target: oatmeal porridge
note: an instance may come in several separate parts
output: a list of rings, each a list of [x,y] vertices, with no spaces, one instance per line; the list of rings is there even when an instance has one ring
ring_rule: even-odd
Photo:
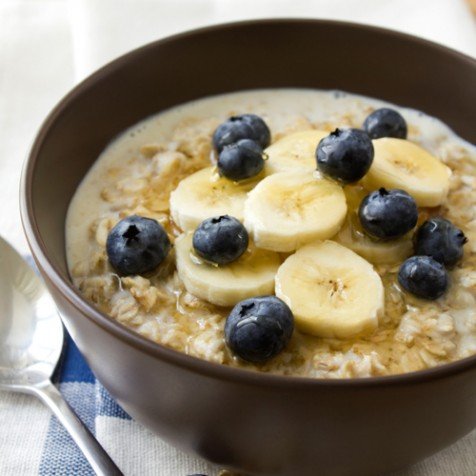
[[[85,299],[122,324],[149,339],[189,355],[217,363],[270,373],[321,378],[365,377],[403,373],[432,367],[476,354],[476,149],[453,134],[442,122],[421,113],[368,98],[335,91],[280,89],[242,92],[206,98],[165,111],[130,128],[104,150],[79,187],[69,207],[66,226],[67,259],[73,282]],[[278,351],[266,359],[240,358],[226,329],[256,303],[258,309],[272,309],[286,337]],[[144,218],[154,219],[152,256],[160,265],[124,272],[124,248],[112,238],[134,241]],[[405,137],[385,133],[372,137],[371,112],[388,107],[404,116]],[[233,136],[237,128],[226,120],[238,114],[258,115],[268,126],[272,137],[258,123],[251,141]],[[347,160],[337,144],[344,140],[355,145],[354,165],[362,158],[363,173],[356,177],[352,168],[339,167]],[[427,250],[438,245],[434,232],[441,230],[461,245],[438,257]],[[228,248],[220,253],[211,248],[216,236],[227,236]],[[237,158],[246,156],[247,170],[236,166]],[[265,303],[242,301],[268,295]],[[248,123],[240,123],[241,130],[249,133]],[[363,123],[372,140],[361,131]],[[378,119],[377,127],[389,125]],[[209,231],[220,226],[219,234]]]

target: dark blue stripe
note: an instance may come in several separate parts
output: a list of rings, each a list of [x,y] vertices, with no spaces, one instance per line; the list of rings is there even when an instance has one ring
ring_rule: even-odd
[[[65,331],[65,348],[63,352],[62,361],[59,370],[59,379],[61,383],[72,382],[77,382],[94,383],[95,379],[94,375],[86,363],[83,357],[75,344],[69,335]]]
[[[97,414],[100,416],[105,416],[114,417],[127,420],[131,420],[131,417],[120,407],[103,386],[97,383]]]
[[[85,458],[65,429],[53,415],[50,420],[49,426],[43,449],[39,470],[39,476],[94,476],[94,472]],[[95,386],[90,384],[81,383],[73,384],[70,383],[61,385],[61,393],[79,417],[94,434],[95,410]]]

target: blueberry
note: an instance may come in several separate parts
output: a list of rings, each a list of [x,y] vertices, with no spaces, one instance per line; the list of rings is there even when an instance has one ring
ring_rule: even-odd
[[[365,120],[363,126],[365,130],[372,139],[387,137],[406,139],[407,135],[407,125],[405,120],[401,115],[401,114],[394,110],[389,108],[380,108],[371,113]]]
[[[368,171],[372,163],[374,155],[374,149],[371,140],[365,132],[357,129],[337,129],[319,142],[316,152],[317,166],[322,173],[342,183],[350,183],[355,182],[362,178]]]
[[[271,137],[270,130],[262,118],[254,114],[243,114],[245,115],[233,116],[217,127],[213,135],[213,145],[219,153],[226,145],[230,145],[242,139],[249,139],[255,141],[264,149],[270,144]]]
[[[249,139],[241,139],[235,143],[224,147],[219,155],[217,165],[220,175],[232,180],[237,181],[252,177],[260,173],[264,166],[263,151],[259,144]]]
[[[371,236],[382,239],[393,239],[402,236],[415,227],[418,219],[418,212],[416,202],[409,194],[402,190],[396,189],[388,190],[381,188],[369,194],[362,201],[359,208],[359,218],[364,231]]]
[[[168,236],[164,229],[156,220],[135,215],[131,215],[118,222],[114,228],[108,234],[106,245],[106,249],[109,261],[114,269],[121,275],[128,275],[143,274],[153,270],[163,262],[169,251],[171,246]]]
[[[226,342],[230,349],[242,359],[250,362],[259,363],[265,362],[280,353],[290,340],[294,326],[294,318],[290,308],[280,299],[273,295],[250,298],[240,302],[233,308],[226,321],[225,328],[225,336]]]
[[[415,254],[430,256],[441,263],[450,268],[454,267],[463,255],[463,245],[468,241],[463,232],[449,221],[441,217],[435,217],[424,222],[419,228],[413,237]]]
[[[208,261],[221,265],[225,265],[234,261],[240,257],[247,249],[249,241],[248,233],[242,223],[235,218],[227,215],[207,219],[202,222],[195,231],[193,237],[193,246],[197,255]]]
[[[446,270],[442,264],[428,256],[414,256],[407,259],[401,266],[398,275],[398,280],[401,286],[409,292],[419,297],[430,300],[436,299],[443,295],[447,289],[449,284],[449,278]]]

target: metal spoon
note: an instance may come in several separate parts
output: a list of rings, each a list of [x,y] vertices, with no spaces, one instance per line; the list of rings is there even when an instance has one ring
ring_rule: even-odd
[[[79,419],[50,380],[60,357],[63,346],[63,328],[54,303],[43,283],[10,245],[0,237],[0,389],[36,395],[49,407],[64,426],[82,451],[93,469],[99,475],[121,475],[122,473],[88,429]]]

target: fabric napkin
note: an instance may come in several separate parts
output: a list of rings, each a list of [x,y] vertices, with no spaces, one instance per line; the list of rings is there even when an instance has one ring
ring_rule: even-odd
[[[218,475],[219,470],[196,458],[190,458],[165,443],[133,420],[112,398],[107,391],[95,378],[71,338],[67,336],[64,354],[57,373],[57,385],[68,402],[99,440],[118,465],[125,475],[163,475],[184,476],[196,473],[203,473],[212,476]],[[62,475],[94,476],[93,471],[68,434],[55,417],[50,417],[47,431],[43,434],[42,449],[38,471],[39,476]]]
[[[232,0],[1,0],[0,5],[0,142],[2,149],[0,156],[0,232],[23,253],[28,252],[21,228],[18,207],[18,185],[23,159],[40,124],[48,112],[67,90],[94,70],[115,57],[146,42],[190,28],[221,22],[266,17],[306,17],[339,19],[379,25],[419,35],[476,56],[476,29],[474,20],[463,0]],[[221,470],[175,449],[134,421],[118,406],[90,371],[71,339],[67,336],[65,350],[54,380],[61,392],[127,476],[183,476],[195,473],[217,476]],[[34,475],[93,475],[92,470],[66,432],[45,406],[32,396],[0,392],[0,476]],[[411,468],[398,472],[393,476],[476,476],[476,430],[449,448]]]

